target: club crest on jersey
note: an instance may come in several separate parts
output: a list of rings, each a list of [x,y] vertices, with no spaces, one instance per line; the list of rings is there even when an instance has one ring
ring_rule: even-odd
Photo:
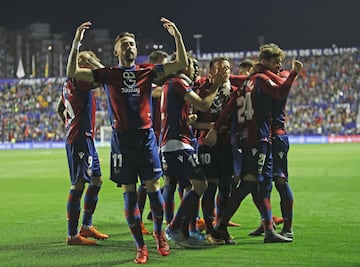
[[[181,162],[183,162],[183,155],[180,155],[176,158]]]

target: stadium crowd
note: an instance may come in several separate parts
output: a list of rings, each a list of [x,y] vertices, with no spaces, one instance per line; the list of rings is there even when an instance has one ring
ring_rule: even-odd
[[[334,55],[306,57],[298,57],[304,64],[303,70],[290,92],[287,105],[287,129],[289,135],[343,135],[360,134],[360,130],[357,126],[360,121],[359,107],[360,101],[360,51],[355,51]],[[0,142],[63,141],[65,138],[63,125],[55,111],[56,101],[60,95],[62,86],[65,78],[51,78],[47,79],[0,80],[0,121],[1,125],[0,136]],[[105,93],[98,88],[96,94],[97,102],[96,139],[100,139],[100,126],[109,126]],[[289,69],[291,58],[287,57],[284,62],[284,67]],[[237,72],[237,61],[233,61],[233,73]]]

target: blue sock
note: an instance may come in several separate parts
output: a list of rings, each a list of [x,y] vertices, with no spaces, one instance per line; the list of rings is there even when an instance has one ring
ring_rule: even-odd
[[[263,217],[263,225],[265,230],[273,230],[272,219],[272,210],[271,206],[270,197],[272,189],[272,179],[267,178],[263,180],[265,181],[260,182],[259,185],[259,201],[261,208],[261,213]]]
[[[165,219],[167,224],[170,224],[173,218],[174,214],[174,196],[176,188],[176,184],[166,184],[163,188],[163,197],[165,206],[164,209]]]
[[[146,194],[147,196],[146,188],[144,186],[140,185],[138,188],[137,193],[137,198],[139,210],[140,210],[141,220],[142,222],[142,216],[144,209],[146,201]]]
[[[245,181],[241,181],[241,182],[238,188],[233,188],[233,189],[224,209],[223,214],[219,219],[219,224],[223,224],[227,225],[228,222],[238,209],[241,203],[245,198],[248,195],[257,187],[257,183],[253,182]]]
[[[288,183],[283,184],[277,183],[275,183],[276,189],[278,190],[280,197],[280,204],[282,215],[284,219],[284,224],[283,229],[287,230],[286,231],[291,229],[292,228],[293,210],[293,194],[291,189]]]
[[[180,204],[177,212],[171,224],[171,229],[180,229],[183,218],[191,218],[191,217],[196,215],[196,207],[200,198],[200,196],[195,192],[191,190],[187,193],[184,196]]]
[[[95,185],[90,184],[86,192],[84,200],[84,211],[82,224],[85,225],[91,226],[92,224],[92,219],[98,200],[98,194],[100,190],[101,186]]]
[[[124,200],[124,204],[125,216],[129,227],[135,241],[138,248],[143,246],[145,244],[141,230],[140,219],[140,214],[139,209],[137,203],[137,193],[135,192],[126,192],[124,193],[123,194]]]
[[[148,192],[149,199],[150,201],[150,205],[152,213],[152,216],[154,224],[154,232],[159,233],[161,233],[164,211],[164,200],[160,190],[159,190],[155,192]]]
[[[68,197],[67,204],[67,210],[68,230],[68,234],[69,236],[73,236],[77,235],[78,231],[78,223],[80,212],[80,201],[83,191],[75,190],[70,190]]]
[[[213,229],[214,212],[215,204],[215,196],[217,188],[217,184],[215,183],[208,183],[208,186],[202,197],[202,212],[203,214],[206,227],[206,231],[207,233],[211,233]]]

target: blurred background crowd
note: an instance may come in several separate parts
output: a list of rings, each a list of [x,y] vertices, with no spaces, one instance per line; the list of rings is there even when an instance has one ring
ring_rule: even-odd
[[[360,115],[359,111],[360,85],[360,53],[357,51],[334,55],[297,58],[304,63],[304,69],[295,82],[291,90],[286,109],[287,115],[287,130],[289,135],[324,135],[322,136],[360,134]],[[24,79],[8,81],[0,81],[0,143],[11,142],[61,141],[65,140],[64,127],[55,110],[56,103],[60,95],[64,78],[48,78],[46,79]],[[97,103],[96,140],[100,139],[100,127],[109,125],[106,99],[103,90],[97,87],[96,92]],[[239,61],[233,60],[232,65],[232,72],[237,75]],[[291,65],[291,58],[287,57],[284,62],[283,66],[289,69]],[[203,75],[206,75],[206,69],[208,62],[202,61],[204,69]]]

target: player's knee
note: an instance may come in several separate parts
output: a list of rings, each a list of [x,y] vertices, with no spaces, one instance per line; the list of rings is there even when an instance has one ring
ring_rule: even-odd
[[[207,189],[208,185],[207,181],[205,180],[191,180],[192,186],[192,190],[196,192],[197,194],[201,196]]]
[[[145,185],[148,193],[155,192],[159,190],[160,190],[160,183],[159,179],[154,180],[153,178],[152,180],[148,180],[144,182]]]
[[[81,177],[80,179],[80,176],[77,180],[77,182],[71,186],[71,188],[72,190],[83,191],[85,186],[85,182],[83,178]]]
[[[91,184],[94,185],[99,186],[99,188],[102,184],[102,178],[100,177],[93,177],[91,181]]]
[[[286,184],[287,182],[287,181],[286,177],[277,177],[273,180],[275,180],[275,185],[280,184]]]
[[[177,183],[176,179],[172,177],[164,175],[163,177],[164,181],[164,185],[172,185]]]
[[[135,192],[136,190],[136,184],[124,185],[124,184],[120,187],[122,187],[123,193],[131,192]]]

